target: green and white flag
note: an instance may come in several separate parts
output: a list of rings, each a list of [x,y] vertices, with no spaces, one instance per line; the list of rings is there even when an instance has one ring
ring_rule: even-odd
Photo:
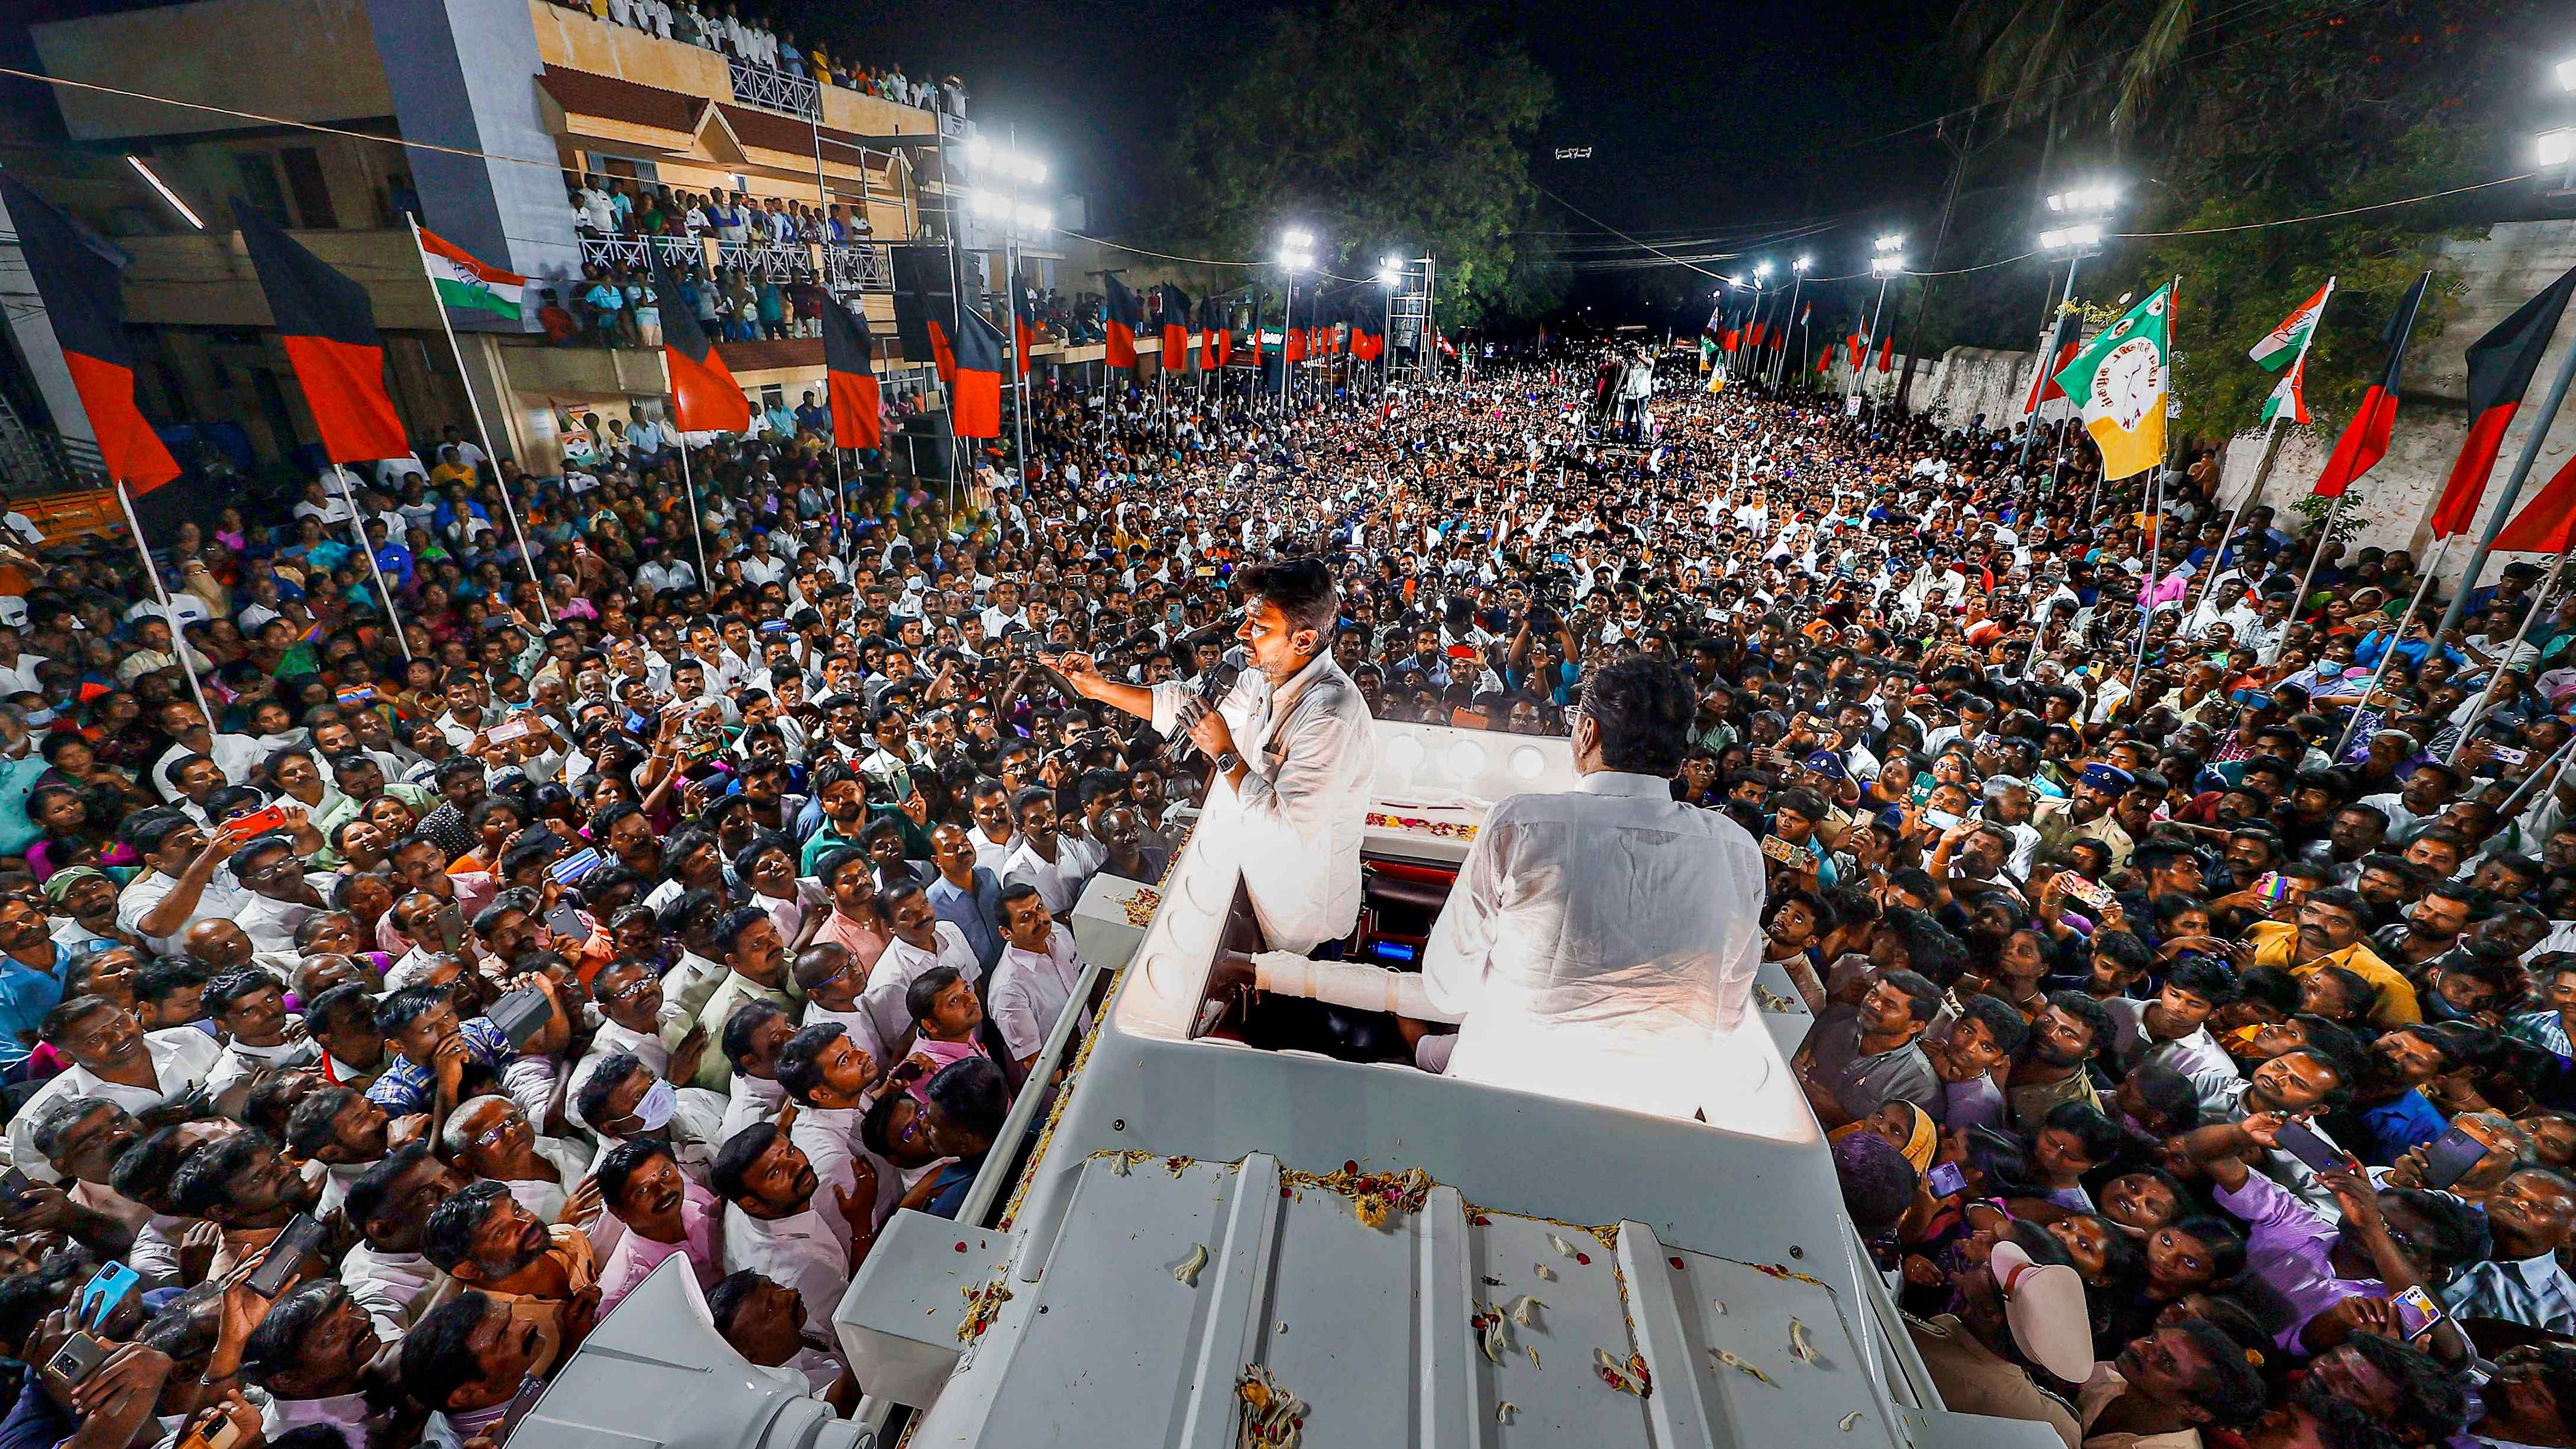
[[[2055,378],[2102,451],[2105,481],[2115,481],[2158,466],[2164,458],[2171,382],[2170,337],[2171,286],[2160,289],[2096,336]]]

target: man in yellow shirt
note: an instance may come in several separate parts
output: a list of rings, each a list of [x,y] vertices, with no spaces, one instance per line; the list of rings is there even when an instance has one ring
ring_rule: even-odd
[[[2407,979],[2373,951],[2363,937],[2364,904],[2348,889],[2330,889],[2311,893],[2299,906],[2297,925],[2266,921],[2249,926],[2246,935],[2252,949],[2250,964],[2286,968],[2295,978],[2326,967],[2341,967],[2368,981],[2378,994],[2369,1019],[2382,1030],[2422,1020],[2415,989]]]

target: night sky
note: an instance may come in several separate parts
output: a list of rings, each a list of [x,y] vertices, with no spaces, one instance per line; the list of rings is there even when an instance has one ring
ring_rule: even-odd
[[[1534,174],[1542,185],[1612,226],[1659,241],[1673,228],[1695,235],[1755,232],[1789,219],[1839,217],[1841,230],[1792,244],[1817,252],[1820,272],[1860,270],[1871,237],[1887,225],[1929,217],[1946,173],[1946,152],[1925,133],[1891,142],[1868,139],[1929,119],[1957,101],[1961,85],[1944,30],[1948,9],[1842,0],[1721,5],[1508,0],[1462,7],[1484,28],[1516,38],[1555,81],[1559,101]],[[1262,34],[1263,8],[1220,0],[1152,0],[1108,6],[1064,0],[1024,0],[1005,6],[962,0],[905,0],[856,15],[821,6],[801,11],[860,57],[961,74],[974,96],[971,112],[987,125],[1017,123],[1022,146],[1053,157],[1068,188],[1088,195],[1095,228],[1119,240],[1152,244],[1126,229],[1119,199],[1176,115],[1182,81],[1222,75]],[[1566,219],[1574,245],[1610,240],[1581,218]],[[1554,162],[1555,146],[1593,146],[1589,161]]]

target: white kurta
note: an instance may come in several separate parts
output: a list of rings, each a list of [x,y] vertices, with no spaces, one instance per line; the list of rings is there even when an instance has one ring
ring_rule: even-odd
[[[1273,949],[1302,953],[1349,934],[1360,910],[1361,847],[1374,770],[1373,718],[1364,697],[1327,652],[1275,690],[1258,669],[1246,669],[1219,706],[1249,771],[1239,791],[1220,778],[1210,783],[1198,836],[1233,851],[1266,943]],[[1174,734],[1182,705],[1196,695],[1190,684],[1170,682],[1154,686],[1152,725],[1164,735]]]
[[[1674,802],[1663,778],[1600,771],[1569,793],[1513,796],[1493,807],[1425,947],[1424,985],[1433,1004],[1463,1019],[1448,1074],[1668,1115],[1689,1116],[1708,1096],[1719,1039],[1742,1023],[1764,940],[1757,924],[1765,893],[1761,856],[1751,836],[1723,815]]]

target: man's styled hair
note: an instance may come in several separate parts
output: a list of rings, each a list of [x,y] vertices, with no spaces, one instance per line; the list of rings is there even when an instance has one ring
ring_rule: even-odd
[[[1245,568],[1236,575],[1247,599],[1255,596],[1266,600],[1281,611],[1292,630],[1311,628],[1317,632],[1319,650],[1332,639],[1339,618],[1340,592],[1326,563],[1311,555],[1301,555]]]
[[[1688,734],[1698,706],[1695,691],[1677,667],[1652,655],[1631,655],[1592,673],[1585,683],[1580,709],[1598,728],[1604,764],[1613,770],[1668,778],[1678,771],[1688,746]]]

